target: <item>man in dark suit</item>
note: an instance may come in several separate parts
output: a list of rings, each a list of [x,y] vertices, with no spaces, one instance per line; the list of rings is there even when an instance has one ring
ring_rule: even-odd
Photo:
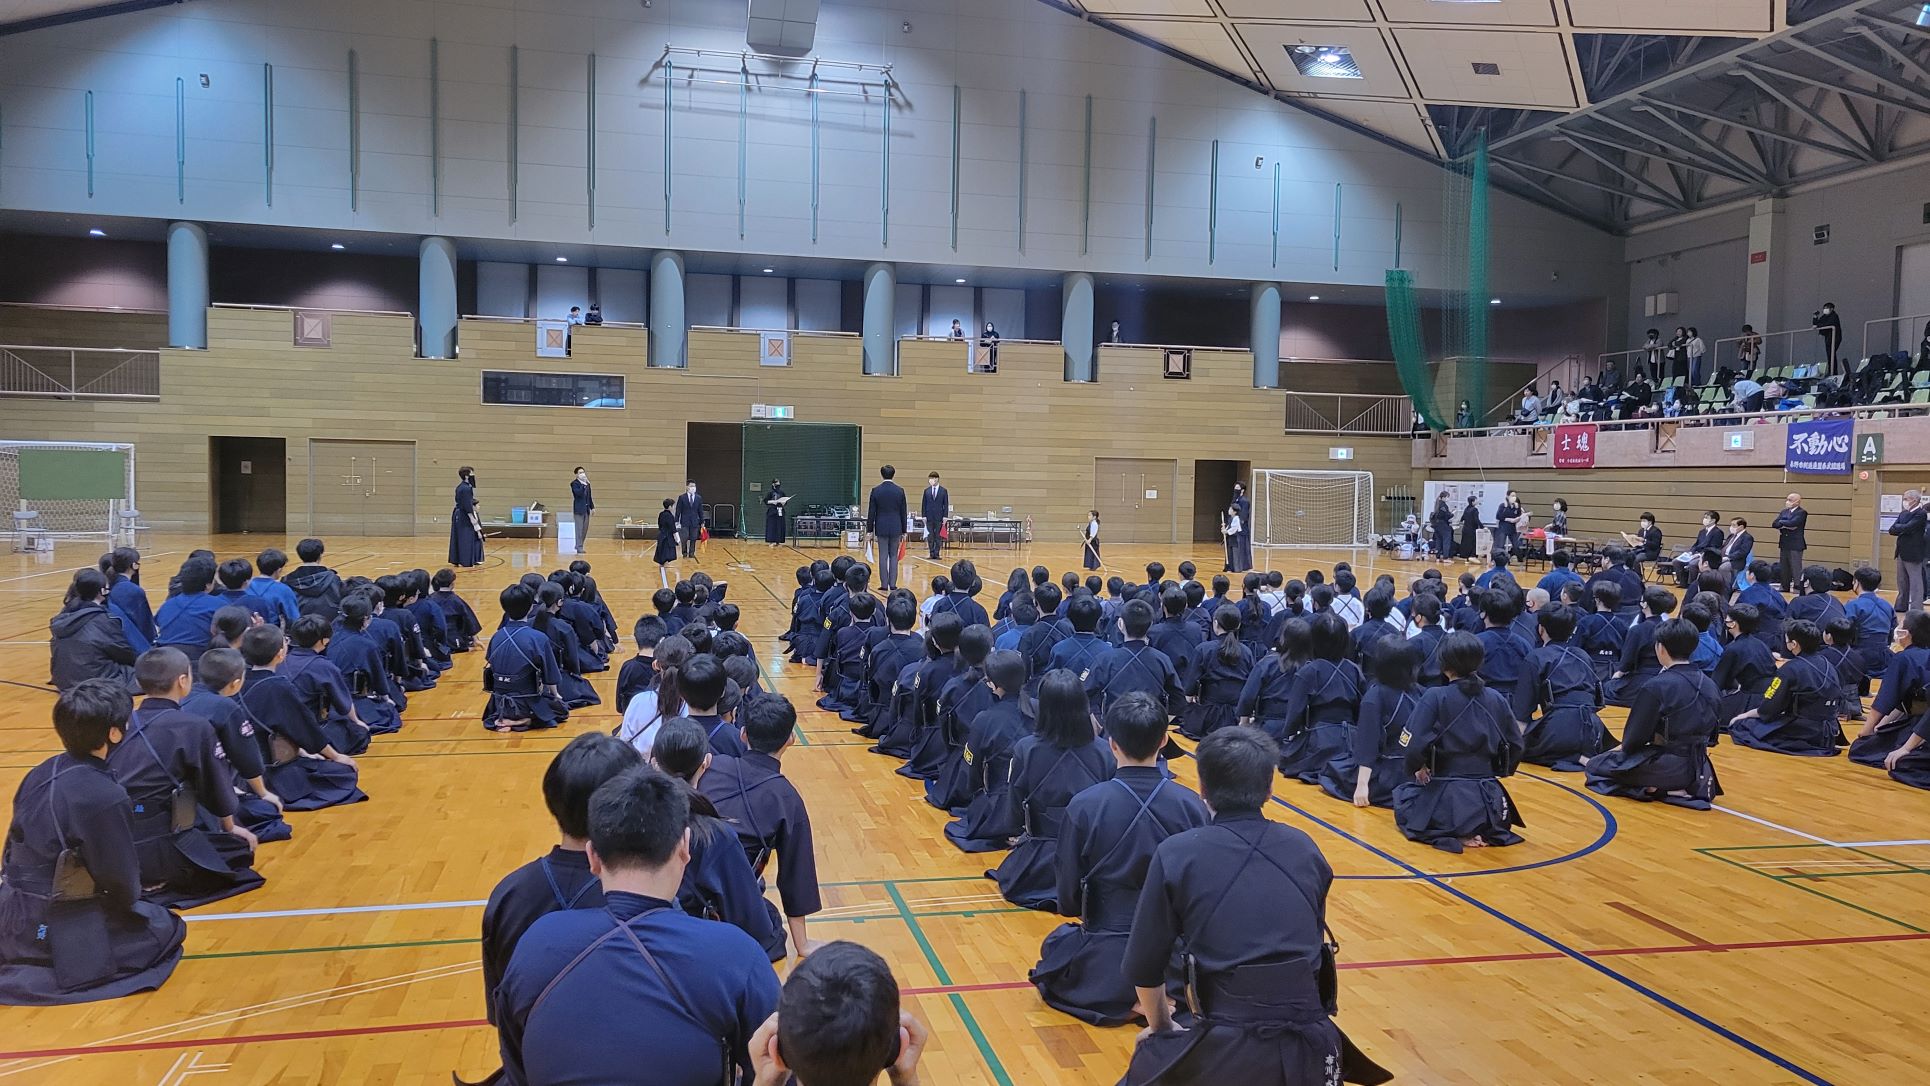
[[[1732,519],[1730,533],[1724,543],[1721,558],[1721,567],[1740,583],[1740,574],[1750,565],[1754,541],[1745,519],[1738,517]]]
[[[943,525],[950,512],[949,492],[941,485],[938,473],[934,471],[929,475],[928,486],[921,499],[921,515],[925,522],[929,558],[935,561],[941,558],[943,542]]]
[[[1785,509],[1780,512],[1771,525],[1779,534],[1778,542],[1780,563],[1779,577],[1784,591],[1791,591],[1801,575],[1806,547],[1806,529],[1807,511],[1802,507],[1800,493],[1790,493],[1786,498]]]
[[[898,587],[898,549],[908,523],[908,509],[906,497],[901,487],[893,481],[895,468],[887,463],[879,469],[883,481],[874,487],[869,496],[866,529],[876,544],[881,588],[888,592]]]
[[[686,492],[678,497],[674,510],[682,539],[682,557],[695,557],[697,544],[703,521],[703,504],[695,481],[687,481]]]
[[[1916,611],[1923,600],[1926,551],[1926,512],[1920,491],[1912,489],[1903,494],[1903,510],[1888,529],[1888,533],[1896,538],[1895,551],[1897,583],[1896,612],[1901,617]]]
[[[584,554],[590,516],[594,508],[591,486],[588,482],[586,470],[579,465],[575,470],[570,486],[572,491],[575,540],[575,553]]]

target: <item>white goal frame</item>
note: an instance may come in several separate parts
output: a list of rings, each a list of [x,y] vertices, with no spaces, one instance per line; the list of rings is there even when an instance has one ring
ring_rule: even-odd
[[[111,442],[0,440],[0,506],[6,506],[5,515],[0,517],[0,535],[21,546],[16,524],[29,523],[26,535],[43,537],[48,540],[102,540],[109,546],[132,543],[139,516],[135,502],[136,448],[133,443]],[[125,475],[122,495],[119,499],[25,500],[20,497],[17,456],[21,449],[65,449],[125,452]],[[17,511],[39,513],[31,522],[19,522],[12,514]]]
[[[1262,553],[1277,550],[1372,550],[1375,534],[1375,498],[1373,473],[1366,471],[1346,471],[1262,468],[1252,470],[1253,504],[1250,531],[1253,549]],[[1326,485],[1337,499],[1344,496],[1349,510],[1330,522],[1339,526],[1337,531],[1286,532],[1282,529],[1305,514],[1303,507],[1285,507],[1273,483],[1298,481],[1311,485]]]

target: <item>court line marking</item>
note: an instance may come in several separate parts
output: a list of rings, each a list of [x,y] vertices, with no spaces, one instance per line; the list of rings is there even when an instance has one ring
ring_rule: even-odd
[[[182,919],[190,923],[228,920],[259,919],[400,912],[479,907],[487,905],[487,899],[355,906],[343,906],[316,908],[203,914],[182,913]]]
[[[1739,811],[1717,804],[1711,804],[1712,809],[1734,816],[1759,825],[1830,847],[1845,847],[1841,843],[1786,826],[1766,819]]]
[[[1384,849],[1276,795],[1269,795],[1272,802],[1293,811],[1339,837],[1407,871],[1451,896],[1504,923],[1563,956],[1575,961],[1755,1055],[1816,1086],[1834,1086],[1828,1080],[1632,978],[1594,959],[1530,925],[1452,885],[1448,879],[1428,874]]]

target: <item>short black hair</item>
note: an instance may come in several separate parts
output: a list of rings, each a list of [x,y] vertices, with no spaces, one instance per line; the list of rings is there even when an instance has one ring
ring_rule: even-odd
[[[1134,599],[1125,604],[1120,614],[1127,638],[1136,640],[1146,636],[1153,622],[1153,612],[1151,607],[1144,599]]]
[[[1382,638],[1370,655],[1369,668],[1373,680],[1378,684],[1399,690],[1404,690],[1414,686],[1421,662],[1420,647],[1410,639],[1397,637]]]
[[[332,625],[328,619],[316,614],[307,614],[299,617],[290,628],[289,635],[295,644],[304,648],[312,648],[328,639],[332,632]]]
[[[691,817],[688,788],[661,771],[647,765],[637,765],[604,782],[593,792],[588,805],[588,839],[605,868],[659,868],[669,861],[684,838]]]
[[[1822,647],[1823,640],[1822,631],[1816,624],[1807,620],[1795,620],[1785,624],[1783,631],[1785,638],[1799,647],[1802,655],[1815,652]]]
[[[66,751],[75,758],[88,757],[108,743],[110,730],[124,727],[132,711],[132,699],[120,682],[103,678],[92,678],[78,683],[60,695],[52,711],[54,727]]]
[[[847,606],[852,617],[857,620],[868,620],[872,618],[875,612],[877,604],[877,598],[867,593],[853,595]]]
[[[630,744],[598,730],[576,736],[552,759],[543,777],[542,790],[546,806],[564,835],[581,839],[589,836],[589,809],[592,796],[601,785],[630,769],[642,764],[642,758]]]
[[[1572,635],[1577,623],[1577,617],[1573,611],[1563,606],[1558,605],[1550,607],[1545,607],[1537,613],[1537,622],[1541,630],[1547,634],[1551,642],[1560,642],[1568,640]]]
[[[1256,728],[1230,727],[1216,730],[1202,741],[1197,749],[1201,795],[1217,816],[1232,813],[1259,813],[1268,798],[1279,757],[1279,746],[1264,732]]]
[[[775,754],[794,736],[798,714],[789,699],[775,693],[763,693],[751,699],[743,712],[743,727],[747,744],[751,750],[763,754]]]
[[[811,1086],[868,1086],[896,1059],[899,1052],[900,991],[888,966],[878,954],[854,942],[838,941],[826,944],[792,970],[783,987],[778,1004],[778,1046],[780,1055],[799,1083]]]
[[[1008,695],[1019,692],[1028,677],[1029,665],[1024,655],[1014,650],[996,650],[986,657],[985,670],[988,680]]]
[[[279,549],[270,547],[259,552],[255,560],[255,566],[261,575],[272,577],[287,565],[288,559],[286,554]]]
[[[1478,637],[1465,631],[1456,631],[1448,634],[1441,640],[1437,657],[1443,672],[1452,672],[1455,678],[1462,679],[1476,676],[1485,659],[1485,649]]]
[[[963,628],[957,614],[938,614],[931,619],[928,629],[932,642],[940,652],[951,652],[957,649]]]
[[[106,577],[96,568],[83,568],[76,571],[69,586],[69,593],[72,597],[85,601],[95,601],[100,599],[107,590]]]
[[[1145,568],[1149,583],[1156,583],[1163,579],[1166,571],[1164,565],[1158,561],[1148,562]]]
[[[1700,634],[1691,623],[1683,619],[1670,619],[1660,623],[1656,628],[1655,639],[1657,645],[1667,650],[1672,660],[1678,663],[1684,663],[1690,660],[1700,642]]]
[[[535,592],[518,582],[504,588],[498,597],[502,611],[510,620],[521,620],[527,616],[535,600]]]
[[[1551,561],[1553,566],[1557,568],[1566,568],[1570,566],[1571,560],[1569,553],[1564,550],[1557,550],[1553,555]]]
[[[1620,585],[1614,582],[1604,580],[1596,583],[1593,587],[1592,591],[1595,602],[1599,608],[1614,610],[1620,607],[1622,592]]]
[[[325,553],[325,544],[321,539],[310,537],[302,540],[298,543],[296,549],[298,557],[305,563],[314,563],[319,561]]]
[[[881,477],[888,480],[895,477],[895,467],[890,464],[886,464],[881,467],[880,472]]]
[[[1064,594],[1056,584],[1048,581],[1038,585],[1033,592],[1034,601],[1042,616],[1055,613],[1058,607],[1064,598]]]
[[[1079,595],[1071,601],[1067,609],[1067,616],[1076,632],[1090,633],[1096,630],[1101,616],[1102,608],[1098,600],[1088,595]]]
[[[250,628],[241,639],[240,650],[250,667],[267,667],[281,654],[286,645],[286,633],[277,625],[265,624]]]
[[[224,588],[232,590],[244,588],[253,575],[253,566],[246,558],[236,557],[221,563],[217,569],[217,577]]]
[[[633,628],[633,638],[639,649],[653,648],[667,636],[667,627],[662,618],[655,615],[646,615],[638,619]]]
[[[161,646],[143,652],[136,661],[134,670],[136,679],[143,692],[149,695],[165,694],[180,677],[190,674],[191,665],[185,653],[176,648]]]
[[[964,627],[960,632],[957,647],[960,659],[972,667],[982,667],[994,646],[994,637],[989,628],[980,622]]]
[[[218,693],[245,675],[246,663],[241,653],[233,648],[215,647],[203,653],[196,665],[197,677],[201,685],[214,692]]]
[[[1675,609],[1677,602],[1676,596],[1666,588],[1652,585],[1644,589],[1642,603],[1651,615],[1660,616],[1667,615]]]
[[[1858,588],[1865,592],[1874,592],[1882,583],[1882,575],[1880,571],[1872,567],[1866,565],[1858,568],[1853,575]]]
[[[1158,753],[1166,739],[1168,719],[1164,708],[1145,692],[1134,691],[1114,699],[1107,705],[1103,719],[1106,734],[1128,758],[1141,761],[1151,758]]]
[[[722,699],[727,679],[721,663],[713,656],[707,653],[700,653],[693,656],[684,666],[679,676],[679,687],[687,704],[693,708],[716,709]]]
[[[892,592],[886,603],[885,612],[888,624],[893,631],[902,632],[909,631],[915,625],[918,613],[917,606],[912,596],[907,592]]]

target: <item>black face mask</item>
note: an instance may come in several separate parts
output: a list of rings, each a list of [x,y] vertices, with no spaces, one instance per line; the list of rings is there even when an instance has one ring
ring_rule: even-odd
[[[479,485],[479,481],[476,475],[473,474],[468,477],[468,481],[471,486],[475,487]]]

